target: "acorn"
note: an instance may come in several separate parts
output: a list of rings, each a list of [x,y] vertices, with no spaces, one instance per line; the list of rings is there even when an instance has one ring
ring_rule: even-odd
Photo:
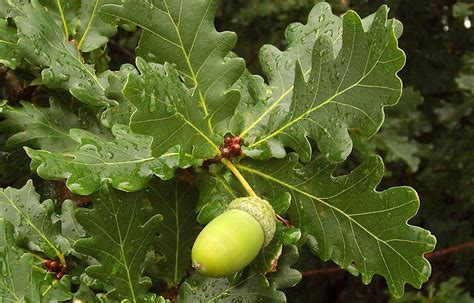
[[[218,216],[205,226],[196,239],[192,249],[192,263],[194,268],[203,275],[216,278],[228,276],[242,270],[253,261],[263,247],[267,246],[274,237],[276,226],[275,213],[272,207],[266,200],[256,197],[245,197],[233,200],[224,213]]]

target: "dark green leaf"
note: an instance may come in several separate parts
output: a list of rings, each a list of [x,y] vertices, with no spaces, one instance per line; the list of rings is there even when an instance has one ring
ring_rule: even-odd
[[[281,112],[288,112],[293,97],[296,61],[302,66],[305,75],[309,75],[311,71],[312,59],[312,52],[316,41],[323,33],[331,37],[337,53],[341,46],[342,20],[332,14],[330,6],[326,3],[320,3],[313,8],[308,18],[307,24],[291,23],[284,34],[288,42],[287,50],[282,51],[271,45],[264,45],[260,51],[260,62],[263,70],[268,79],[268,86],[266,86],[261,77],[248,74],[243,78],[243,98],[239,105],[240,107],[242,102],[253,103],[246,111],[237,111],[233,123],[233,132],[245,135],[246,143],[253,143],[258,135],[266,132],[268,127],[275,123],[274,119]],[[279,157],[285,156],[282,148],[272,151],[273,155]],[[244,92],[248,91],[249,96]]]
[[[263,52],[263,63],[267,65],[266,72],[275,71],[275,84],[270,87],[277,87],[276,98],[272,97],[265,110],[239,133],[246,138],[247,147],[246,154],[259,159],[267,159],[272,156],[281,157],[285,154],[283,147],[288,146],[297,151],[303,161],[308,162],[311,156],[311,147],[307,138],[315,139],[322,153],[331,161],[340,162],[345,160],[353,147],[347,129],[354,128],[369,137],[378,131],[384,119],[382,107],[397,103],[401,93],[401,82],[397,75],[406,60],[404,54],[397,46],[393,20],[387,20],[387,7],[382,6],[373,18],[373,22],[365,27],[359,16],[351,11],[345,14],[342,20],[342,46],[334,37],[338,28],[333,28],[337,22],[332,20],[329,27],[322,27],[317,23],[335,18],[327,5],[321,4],[316,6],[311,16],[315,19],[312,30],[321,34],[314,35],[302,26],[292,26],[288,31],[297,35],[289,39],[292,41],[297,37],[303,40],[316,38],[314,48],[306,47],[303,58],[298,58],[294,76],[286,71],[284,75],[280,70],[284,68],[285,62],[279,60],[278,55],[283,58],[288,58],[289,54]],[[270,60],[274,61],[275,66],[268,65]]]
[[[54,20],[62,29],[67,37],[72,37],[75,41],[82,52],[89,52],[97,49],[107,43],[109,38],[113,36],[116,32],[115,27],[115,19],[104,15],[98,11],[104,4],[121,3],[117,0],[70,0],[66,1],[48,0],[39,0],[39,3],[45,7],[50,15]],[[0,7],[0,14],[12,17],[21,15],[24,10],[24,5],[30,1],[16,0],[9,0],[5,7]]]
[[[184,183],[177,181],[162,181],[154,178],[147,190],[148,198],[155,213],[160,213],[163,217],[163,222],[160,226],[159,235],[154,242],[155,252],[159,254],[161,258],[156,268],[159,274],[159,278],[165,280],[169,287],[177,286],[180,283],[191,263],[191,248],[200,228],[195,219],[194,210],[197,200],[198,195],[197,190]]]
[[[229,203],[236,198],[245,194],[243,193],[239,193],[233,188],[234,186],[230,184],[232,181],[232,174],[228,172],[222,175],[212,176],[206,172],[204,172],[197,175],[197,183],[199,190],[199,202],[197,205],[196,209],[198,213],[197,221],[202,224],[206,224],[225,211]],[[237,190],[240,189],[236,185]]]
[[[52,216],[54,212],[54,206],[53,201],[47,200],[41,203],[40,196],[36,191],[31,180],[21,189],[8,188],[0,190],[0,217],[9,221],[14,225],[16,233],[16,237],[20,242],[24,242],[31,249],[35,251],[42,251],[50,258],[54,259],[58,258],[63,259],[64,254],[68,252],[70,248],[70,244],[61,234],[61,227],[58,221],[53,221]]]
[[[300,229],[292,226],[288,227],[284,226],[282,222],[277,222],[277,228],[273,239],[268,246],[264,247],[254,261],[254,265],[257,272],[264,273],[273,272],[280,261],[279,260],[282,254],[284,245],[288,245],[295,244],[299,241],[301,237],[301,233]],[[294,260],[293,264],[297,260]]]
[[[81,238],[85,237],[86,233],[82,227],[77,221],[74,215],[74,212],[77,208],[76,204],[70,200],[66,200],[62,203],[61,216],[61,227],[62,235],[69,239],[72,243],[77,240]]]
[[[17,37],[15,28],[9,26],[7,20],[0,19],[0,63],[3,64],[9,68],[14,69],[19,65],[19,59],[17,47]]]
[[[98,299],[93,291],[88,287],[83,284],[81,284],[78,290],[74,295],[74,302],[81,303],[100,303],[99,299]]]
[[[67,186],[72,192],[83,195],[91,194],[99,188],[102,180],[111,180],[112,186],[125,191],[136,191],[145,187],[154,173],[163,179],[173,178],[176,167],[186,167],[193,164],[192,158],[188,157],[178,149],[174,148],[159,158],[152,157],[150,148],[151,142],[150,137],[132,133],[127,126],[117,124],[111,129],[116,139],[113,141],[109,141],[84,130],[76,129],[71,130],[70,134],[71,138],[78,142],[79,148],[74,151],[63,153],[53,153],[46,150],[34,150],[26,148],[27,153],[35,162],[41,164],[35,169],[42,178],[53,180],[67,179]]]
[[[130,74],[128,81],[124,89],[124,94],[137,109],[132,115],[130,127],[135,132],[149,135],[153,137],[152,154],[158,157],[169,151],[173,147],[179,145],[185,152],[190,153],[197,158],[210,158],[219,153],[218,147],[220,139],[212,133],[208,126],[208,120],[204,118],[198,104],[192,98],[187,88],[181,83],[175,70],[169,65],[165,65],[164,70],[159,64],[147,63],[142,59],[138,58],[136,63],[142,75]]]
[[[298,259],[298,252],[296,246],[291,246],[286,254],[282,258],[276,272],[269,275],[268,280],[263,276],[255,273],[251,273],[247,276],[236,282],[224,278],[220,279],[207,278],[197,273],[187,279],[185,283],[181,286],[179,296],[179,301],[184,303],[189,302],[250,302],[286,302],[286,298],[283,292],[278,290],[296,285],[301,279],[301,274],[296,270],[289,268]]]
[[[115,101],[108,99],[105,95],[104,91],[108,85],[104,79],[99,79],[96,75],[93,66],[85,64],[76,45],[69,41],[64,29],[60,25],[56,24],[52,15],[42,6],[36,0],[32,0],[31,4],[24,4],[22,15],[15,19],[17,25],[19,29],[19,39],[18,44],[24,55],[31,63],[47,67],[42,72],[42,80],[44,84],[53,89],[61,89],[70,91],[71,94],[84,103],[94,106],[99,106],[116,103]]]
[[[293,245],[288,246],[284,246],[283,254],[279,260],[277,270],[267,275],[268,281],[272,284],[278,289],[283,289],[293,287],[301,281],[302,277],[301,273],[298,270],[291,268],[291,265],[295,264],[299,258],[299,255],[297,247]]]
[[[80,19],[80,25],[75,36],[77,42],[78,48],[85,52],[89,52],[98,48],[107,43],[110,37],[112,37],[116,32],[115,18],[112,18],[103,14],[99,11],[101,7],[107,4],[120,3],[120,0],[81,0]]]
[[[66,1],[56,0],[37,0],[39,4],[40,4],[45,8],[49,15],[59,27],[63,30],[66,37],[69,38],[76,33],[77,29],[81,22],[78,17],[78,12],[80,8],[82,0],[70,0]],[[26,2],[28,3],[33,1],[13,0],[19,3],[21,8],[20,10],[24,12],[26,6],[24,6],[22,2]]]
[[[6,142],[7,147],[15,147],[28,145],[54,152],[65,152],[73,149],[77,147],[78,143],[69,136],[69,130],[72,128],[80,128],[82,125],[81,121],[64,103],[55,98],[51,98],[49,108],[36,106],[29,102],[21,102],[22,108],[5,108],[1,115],[6,119],[0,123],[0,131],[6,133],[13,134]]]
[[[129,300],[134,303],[142,301],[152,283],[148,277],[143,276],[146,253],[158,231],[161,218],[158,214],[148,219],[144,216],[145,198],[142,194],[129,194],[110,189],[104,184],[101,191],[93,196],[94,209],[77,209],[76,218],[90,236],[90,238],[78,240],[74,246],[75,250],[80,253],[91,256],[97,260],[99,264],[90,266],[85,270],[89,276],[103,282],[108,292],[106,297],[116,300]]]
[[[237,92],[226,92],[241,75],[245,65],[242,59],[236,58],[230,59],[226,57],[234,46],[236,42],[236,34],[229,32],[217,32],[214,25],[214,18],[218,1],[214,0],[188,2],[181,0],[160,0],[156,1],[145,1],[138,3],[134,1],[123,1],[121,6],[115,5],[105,6],[103,10],[106,14],[112,15],[137,24],[143,28],[143,33],[136,53],[147,60],[163,64],[167,62],[174,63],[187,84],[193,91],[192,98],[195,104],[199,104],[199,112],[208,122],[202,131],[223,134],[227,132],[226,122],[232,116],[239,97]]]
[[[130,122],[130,118],[132,114],[135,109],[133,106],[123,94],[123,91],[122,91],[130,73],[138,74],[138,72],[134,66],[129,64],[125,64],[121,66],[119,71],[115,72],[110,72],[108,79],[110,86],[106,91],[106,95],[110,98],[116,100],[120,104],[117,106],[113,106],[109,107],[103,112],[101,116],[101,120],[102,124],[110,128],[116,124],[121,124],[128,125]]]
[[[31,1],[17,0],[8,0],[0,2],[0,16],[3,18],[13,18],[22,14],[24,6],[28,4]],[[51,7],[51,10],[56,12],[57,5],[57,1],[55,0],[40,0],[46,7],[47,5],[49,10]],[[78,0],[71,0],[70,3],[77,3]]]
[[[5,218],[0,218],[0,264],[2,268],[2,273],[0,277],[0,296],[2,300],[17,302],[54,302],[66,300],[71,298],[71,294],[65,287],[70,286],[68,282],[63,281],[59,282],[51,275],[41,268],[38,262],[32,254],[26,253],[17,247],[14,238],[14,229],[11,223],[5,220]]]
[[[361,273],[363,282],[368,284],[374,274],[382,275],[387,281],[389,289],[394,296],[402,296],[405,282],[419,288],[428,278],[431,271],[430,263],[422,255],[434,249],[436,239],[426,230],[406,223],[415,215],[419,206],[419,199],[415,191],[408,187],[394,187],[380,192],[374,191],[383,176],[384,167],[380,158],[372,157],[348,175],[333,178],[334,165],[321,158],[316,159],[306,166],[299,164],[296,154],[290,154],[289,159],[269,161],[263,164],[250,162],[237,165],[261,196],[270,198],[289,191],[292,196],[292,203],[289,210],[291,223],[301,229],[309,247],[324,260],[332,259],[343,268],[354,266]]]

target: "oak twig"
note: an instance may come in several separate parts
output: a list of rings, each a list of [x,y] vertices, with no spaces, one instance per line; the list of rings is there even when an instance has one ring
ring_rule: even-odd
[[[454,253],[466,248],[474,247],[474,241],[470,241],[472,242],[467,242],[456,245],[426,254],[425,257],[426,259],[430,259]],[[343,271],[344,270],[338,267],[332,267],[334,268],[329,268],[317,269],[302,271],[302,275],[305,276],[312,276],[330,274]]]

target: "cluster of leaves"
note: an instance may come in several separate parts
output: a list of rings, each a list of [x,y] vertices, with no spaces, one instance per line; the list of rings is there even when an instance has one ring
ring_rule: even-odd
[[[293,23],[286,30],[287,47],[283,50],[269,44],[260,49],[260,63],[266,80],[245,70],[245,61],[231,52],[236,42],[235,33],[215,31],[214,16],[218,6],[216,0],[185,2],[177,0],[135,1],[82,1],[11,0],[0,3],[0,62],[21,77],[20,88],[28,86],[35,88],[20,102],[3,102],[1,128],[6,156],[24,148],[31,162],[19,159],[43,180],[66,180],[66,186],[73,194],[90,196],[92,207],[79,209],[71,199],[42,199],[30,180],[23,187],[24,179],[9,180],[8,163],[2,164],[4,183],[19,185],[1,190],[2,263],[0,294],[7,299],[36,302],[73,299],[88,302],[165,302],[161,295],[184,302],[213,301],[285,302],[283,289],[298,284],[302,274],[290,267],[298,260],[298,250],[305,244],[324,261],[331,260],[369,284],[376,273],[384,277],[393,296],[402,296],[406,282],[418,288],[428,279],[432,268],[423,255],[434,249],[435,238],[426,230],[406,223],[418,211],[419,199],[414,189],[403,186],[376,191],[385,171],[380,156],[370,156],[350,173],[335,177],[332,172],[352,153],[352,132],[369,138],[379,130],[384,119],[384,107],[396,104],[403,90],[398,73],[405,63],[405,56],[397,44],[403,28],[397,19],[389,19],[386,5],[362,20],[353,10],[338,18],[327,3],[319,3],[310,11],[307,24]],[[190,273],[190,248],[201,226],[224,211],[231,199],[248,194],[227,167],[239,170],[256,193],[270,202],[277,213],[288,218],[293,226],[278,225],[276,237],[244,272],[225,279],[211,279]],[[134,65],[124,64],[117,70],[107,69],[107,47],[118,25],[133,29],[132,23],[142,29]],[[225,135],[242,136],[245,156],[204,166],[203,161],[219,157]],[[387,158],[401,158],[415,168],[417,151],[394,156],[387,145]],[[66,271],[64,277],[44,266],[44,260],[57,260]],[[419,104],[406,100],[406,112]],[[31,287],[23,289],[26,276]],[[419,124],[412,118],[413,129]]]
[[[431,302],[460,303],[465,303],[472,302],[474,299],[472,296],[461,287],[463,280],[457,277],[453,277],[442,283],[437,287],[432,284],[428,284],[426,295],[421,292],[412,293],[406,294],[401,300],[393,299],[392,298],[391,303],[426,303]]]

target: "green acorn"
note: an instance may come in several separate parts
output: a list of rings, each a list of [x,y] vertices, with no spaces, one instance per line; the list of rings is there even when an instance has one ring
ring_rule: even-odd
[[[196,240],[192,249],[192,259],[193,267],[205,276],[214,277],[226,277],[245,268],[258,254],[262,247],[267,246],[273,238],[276,228],[275,213],[272,207],[267,201],[257,197],[245,197],[243,198],[238,198],[232,201],[225,212],[214,219],[201,231]]]

